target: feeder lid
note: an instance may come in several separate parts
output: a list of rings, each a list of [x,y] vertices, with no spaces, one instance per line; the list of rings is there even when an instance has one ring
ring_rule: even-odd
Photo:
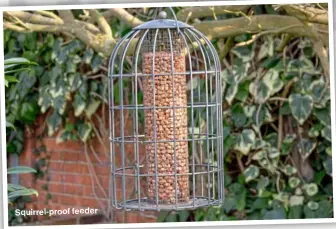
[[[174,29],[181,28],[192,28],[192,26],[182,22],[170,19],[159,19],[155,20],[149,21],[138,26],[134,28],[134,30],[153,29],[157,29],[174,28]]]

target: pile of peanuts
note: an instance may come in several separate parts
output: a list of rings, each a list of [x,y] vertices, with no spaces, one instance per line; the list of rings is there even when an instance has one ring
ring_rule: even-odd
[[[153,176],[148,176],[147,183],[147,193],[149,200],[156,201],[156,193],[158,193],[159,204],[169,204],[179,202],[187,202],[189,199],[189,186],[188,175],[181,175],[175,176],[175,174],[186,174],[189,172],[188,155],[188,144],[187,140],[188,135],[187,120],[187,108],[175,108],[181,106],[187,107],[187,102],[186,75],[172,75],[172,64],[170,51],[155,52],[154,61],[154,92],[153,89],[153,76],[146,76],[142,78],[144,97],[144,107],[155,106],[157,107],[166,106],[171,108],[160,108],[150,109],[145,109],[145,134],[146,140],[155,141],[165,140],[165,142],[150,143],[146,144],[146,162],[147,172]],[[144,74],[153,74],[153,52],[146,52],[142,54],[142,70]],[[185,72],[185,56],[175,52],[173,56],[174,72]],[[163,76],[157,75],[156,74],[167,73],[169,74]],[[155,146],[157,154],[155,158]],[[173,82],[174,84],[174,95],[173,92]],[[154,174],[160,175],[157,178]]]

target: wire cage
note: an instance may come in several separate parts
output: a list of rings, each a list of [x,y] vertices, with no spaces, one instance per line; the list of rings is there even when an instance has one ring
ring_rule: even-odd
[[[210,41],[201,33],[191,26],[176,20],[166,19],[165,13],[159,13],[160,18],[147,22],[136,27],[120,40],[111,55],[109,66],[110,141],[111,163],[111,190],[112,204],[116,209],[133,210],[175,210],[192,209],[222,204],[224,196],[224,186],[222,122],[222,107],[220,69],[219,57]]]

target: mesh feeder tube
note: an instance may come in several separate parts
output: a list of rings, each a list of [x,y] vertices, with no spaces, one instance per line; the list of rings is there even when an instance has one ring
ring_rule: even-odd
[[[154,31],[146,36],[144,48],[142,52],[142,71],[146,76],[142,78],[143,90],[143,97],[144,107],[150,108],[145,110],[145,138],[148,142],[145,147],[146,154],[147,180],[147,195],[149,200],[153,202],[157,201],[161,204],[169,204],[185,202],[189,201],[189,186],[188,175],[189,171],[188,154],[188,140],[187,101],[186,74],[179,74],[186,71],[186,58],[182,42],[176,30],[171,30],[169,35],[167,30],[161,30],[156,33]],[[155,39],[155,46],[153,46],[153,39]]]

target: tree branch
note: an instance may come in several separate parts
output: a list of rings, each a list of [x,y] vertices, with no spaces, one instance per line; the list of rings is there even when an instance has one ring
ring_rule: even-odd
[[[143,21],[132,15],[128,13],[125,9],[119,8],[114,8],[110,9],[105,13],[104,17],[109,16],[115,16],[119,19],[127,24],[132,27],[135,27],[143,23]],[[107,16],[107,12],[109,13]]]
[[[177,15],[177,19],[183,21],[188,21],[196,18],[200,18],[215,15],[213,14],[218,15],[228,13],[226,12],[231,11],[239,13],[239,11],[245,11],[252,6],[228,6],[206,7],[202,6],[200,7],[194,7],[184,8],[183,10],[179,11]]]
[[[306,21],[328,25],[328,11],[320,9],[307,6],[291,5],[284,5],[282,6],[286,11],[287,13],[291,15],[299,18]]]
[[[312,33],[310,28],[300,20],[298,18],[290,16],[270,15],[257,15],[255,16],[251,16],[248,18],[242,17],[230,19],[213,21],[204,21],[200,23],[195,24],[194,27],[207,36],[210,40],[222,37],[231,37],[240,35],[246,33],[252,33],[250,34],[258,33],[269,30],[277,30],[282,32],[280,33],[288,33],[294,36],[298,37],[302,36],[315,38],[315,34]],[[326,45],[328,44],[328,36],[322,38],[323,43]],[[289,27],[292,25],[303,25],[296,27]],[[321,28],[321,26],[316,24],[316,28]],[[283,29],[287,27],[287,29]]]
[[[108,38],[113,39],[112,31],[110,27],[110,26],[106,20],[97,10],[91,9],[89,11],[94,19],[97,23],[99,26],[101,30]]]
[[[5,10],[4,15],[7,19],[9,16],[13,16],[18,18],[25,22],[35,23],[37,24],[54,25],[58,25],[63,24],[63,20],[59,19],[49,18],[51,17],[45,17],[40,15],[27,12],[23,11],[6,11]]]

